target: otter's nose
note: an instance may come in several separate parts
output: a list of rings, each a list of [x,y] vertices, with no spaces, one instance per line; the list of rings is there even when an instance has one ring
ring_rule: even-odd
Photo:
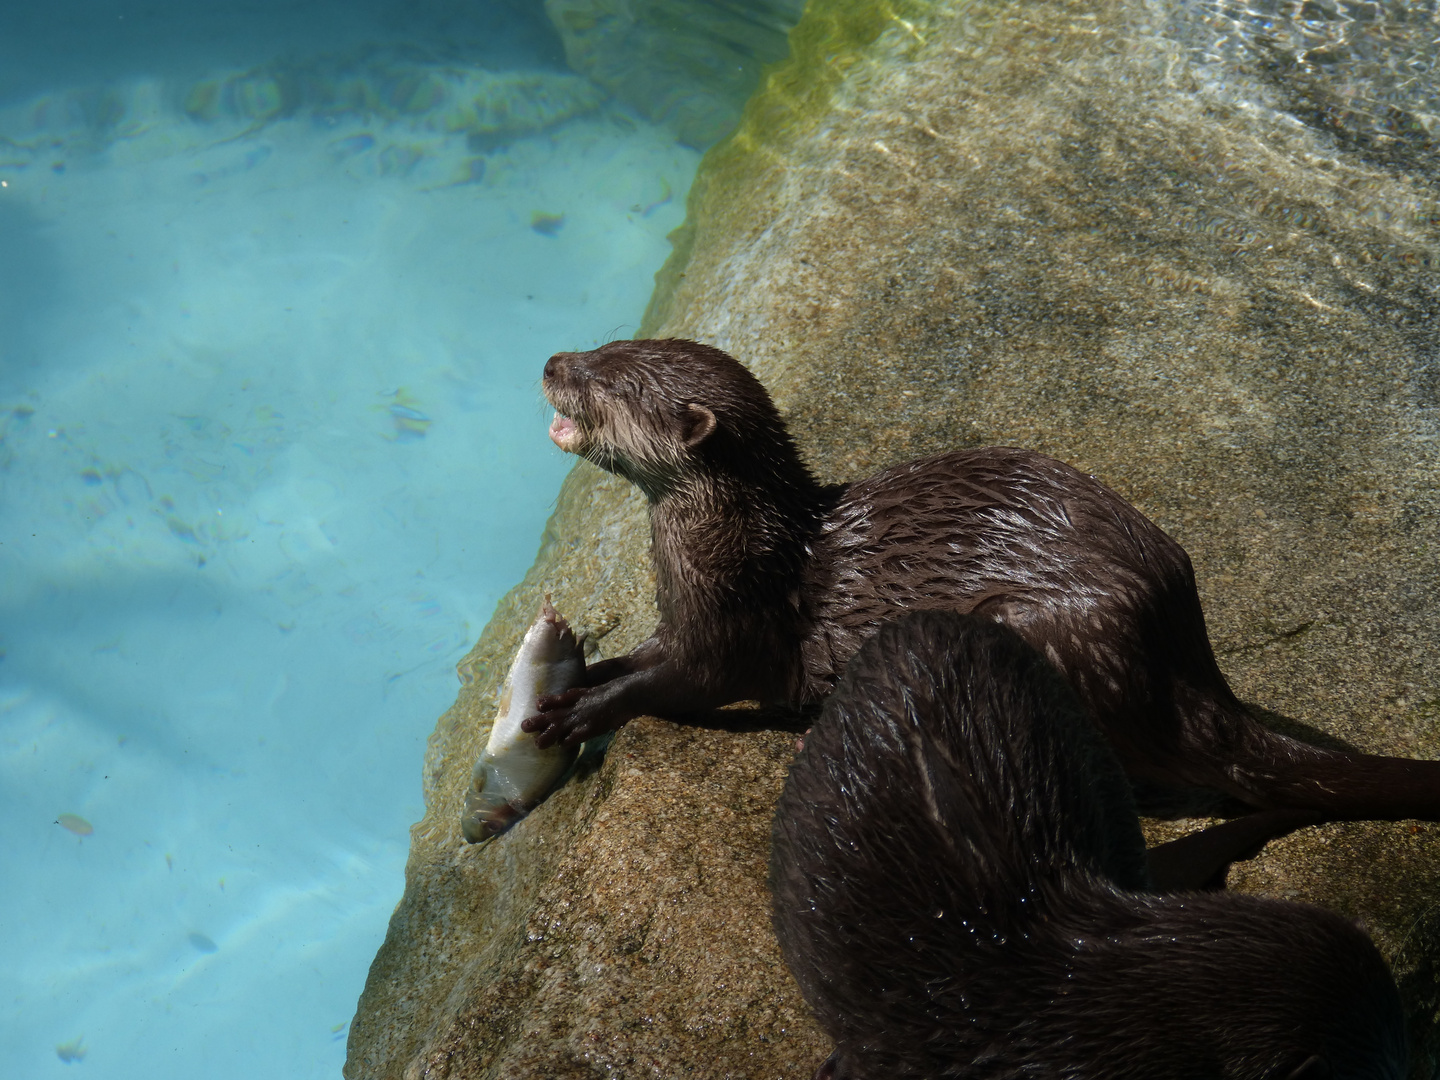
[[[546,363],[544,369],[544,378],[548,380],[568,374],[572,376],[584,376],[588,374],[583,359],[586,354],[569,352],[563,352],[552,355]]]

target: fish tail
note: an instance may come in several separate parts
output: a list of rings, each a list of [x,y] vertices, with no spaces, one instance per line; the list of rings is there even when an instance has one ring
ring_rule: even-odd
[[[580,644],[568,622],[553,606],[551,600],[551,594],[544,594],[540,615],[555,630],[560,644],[569,652],[579,648]]]

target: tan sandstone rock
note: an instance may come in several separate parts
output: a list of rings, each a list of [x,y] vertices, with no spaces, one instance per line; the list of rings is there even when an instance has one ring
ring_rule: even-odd
[[[1298,121],[1279,92],[1247,85],[1244,66],[1207,70],[1139,0],[990,0],[962,5],[815,0],[792,36],[793,58],[770,74],[736,135],[707,156],[642,333],[703,339],[744,358],[771,387],[805,454],[828,480],[856,477],[907,457],[956,446],[1003,442],[1041,449],[1098,474],[1177,537],[1193,555],[1215,647],[1236,691],[1278,726],[1374,751],[1440,758],[1440,307],[1436,295],[1440,202],[1418,137],[1414,169],[1401,168],[1407,145],[1352,138]],[[734,711],[727,731],[640,720],[619,732],[602,766],[571,783],[496,844],[465,847],[457,825],[470,766],[483,744],[498,682],[543,590],[613,656],[646,637],[654,622],[642,500],[623,483],[582,465],[569,476],[534,569],[504,603],[465,666],[473,677],[432,735],[426,767],[427,816],[415,828],[406,887],[352,1025],[347,1077],[807,1077],[828,1049],[782,965],[768,928],[764,879],[769,817],[793,740],[774,720]],[[1314,901],[1363,919],[1396,971],[1411,1014],[1416,1076],[1436,1076],[1440,1002],[1440,826],[1368,822],[1305,830],[1231,873],[1235,888]],[[1156,837],[1193,823],[1153,824]]]

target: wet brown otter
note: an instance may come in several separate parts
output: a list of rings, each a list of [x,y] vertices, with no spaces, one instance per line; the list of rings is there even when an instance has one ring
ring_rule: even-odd
[[[812,704],[829,692],[849,656],[882,624],[906,610],[940,609],[973,613],[1004,622],[1046,655],[1070,682],[1132,779],[1172,786],[1217,789],[1255,808],[1312,810],[1319,819],[1440,819],[1440,762],[1337,753],[1274,734],[1253,719],[1229,689],[1210,648],[1189,556],[1171,537],[1095,478],[1038,453],[998,446],[958,451],[904,463],[842,488],[821,486],[810,476],[764,386],[744,366],[718,349],[686,341],[617,341],[589,353],[559,353],[545,364],[544,391],[558,411],[551,433],[558,445],[636,483],[649,499],[660,620],[653,636],[628,655],[592,665],[583,688],[540,700],[539,713],[522,724],[542,745],[583,740],[648,712],[675,717],[742,699]]]
[[[774,822],[771,867],[774,924],[783,953],[816,1017],[838,1048],[816,1076],[865,1080],[949,1077],[1126,1078],[1396,1078],[1406,1075],[1406,1041],[1399,995],[1382,959],[1362,930],[1337,915],[1304,904],[1230,894],[1152,894],[1145,892],[1143,843],[1122,770],[1090,726],[1074,694],[1042,656],[1004,626],[969,616],[925,611],[886,625],[853,657],[787,779]]]

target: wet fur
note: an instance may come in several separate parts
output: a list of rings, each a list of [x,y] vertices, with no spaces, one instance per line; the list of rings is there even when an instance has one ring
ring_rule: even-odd
[[[1004,1078],[1395,1078],[1405,1075],[1406,1049],[1399,995],[1380,956],[1360,929],[1334,914],[1304,905],[1229,894],[1146,894],[1143,844],[1122,770],[1092,729],[1072,691],[1040,655],[1009,630],[988,620],[931,611],[887,625],[855,655],[796,761],[776,810],[771,865],[774,920],[782,951],[815,1015],[838,1049],[817,1075],[866,1080],[945,1077]]]
[[[664,700],[672,710],[696,711],[745,697],[786,703],[795,697],[798,654],[795,647],[809,626],[799,602],[809,545],[834,497],[812,479],[762,384],[725,353],[692,343],[622,342],[584,354],[557,354],[546,366],[545,392],[558,411],[576,421],[583,440],[581,456],[634,482],[650,500],[652,547],[660,618],[654,635],[628,658],[599,665],[596,682],[648,670],[667,659],[683,685],[649,686],[633,708],[615,710],[595,728],[602,731]]]
[[[691,341],[615,342],[589,353],[558,354],[545,365],[545,394],[579,429],[581,454],[637,484],[649,499],[660,620],[653,637],[628,656],[592,666],[586,688],[542,701],[541,714],[524,722],[543,742],[577,742],[646,712],[677,716],[745,698],[805,706],[827,694],[850,656],[879,626],[907,610],[936,609],[974,613],[1009,625],[1062,671],[1132,779],[1167,786],[1215,788],[1255,808],[1311,811],[1320,819],[1440,819],[1440,762],[1337,753],[1297,742],[1259,725],[1235,698],[1217,665],[1207,635],[1190,559],[1180,545],[1100,481],[1042,454],[1002,446],[962,450],[904,463],[847,486],[823,487],[809,474],[765,388],[743,365],[719,350]]]

